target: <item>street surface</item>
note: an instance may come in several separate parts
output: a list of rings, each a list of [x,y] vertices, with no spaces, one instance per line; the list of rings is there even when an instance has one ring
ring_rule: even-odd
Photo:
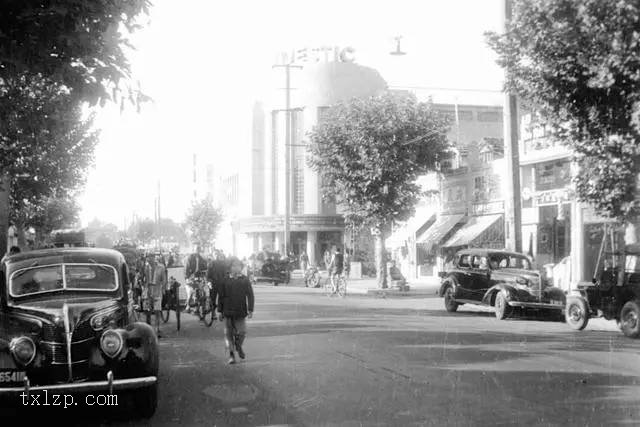
[[[114,410],[109,421],[121,426],[218,425],[287,425],[396,426],[427,425],[611,425],[640,423],[640,342],[625,338],[610,321],[595,321],[584,332],[571,331],[566,324],[533,316],[498,321],[488,309],[464,306],[456,313],[446,313],[440,297],[383,299],[361,296],[328,298],[315,289],[255,286],[256,291],[256,310],[245,347],[248,358],[235,365],[227,366],[221,327],[217,322],[209,329],[191,315],[183,315],[182,331],[176,332],[173,318],[163,327],[164,337],[160,341],[161,358],[159,407],[153,419],[129,421],[126,414]],[[67,418],[73,420],[71,410],[60,410]]]

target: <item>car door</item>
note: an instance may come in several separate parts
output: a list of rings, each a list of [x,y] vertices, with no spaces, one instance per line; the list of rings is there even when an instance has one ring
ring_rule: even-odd
[[[486,292],[490,286],[490,271],[488,258],[486,254],[476,254],[471,260],[471,267],[469,270],[469,299],[481,301]]]
[[[471,266],[471,255],[467,254],[461,254],[457,261],[457,272],[456,277],[459,287],[457,297],[463,299],[468,299],[471,283],[471,274],[470,270]]]

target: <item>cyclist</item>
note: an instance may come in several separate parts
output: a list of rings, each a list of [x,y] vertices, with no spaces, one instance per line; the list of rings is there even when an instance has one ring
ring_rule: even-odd
[[[186,284],[187,284],[186,289],[187,296],[185,310],[190,312],[190,304],[192,297],[196,290],[196,287],[203,291],[204,279],[207,269],[207,260],[200,254],[201,250],[198,245],[194,253],[190,254],[186,262],[185,270]]]
[[[340,250],[340,248],[336,248],[335,252],[329,264],[328,269],[330,273],[331,282],[333,291],[333,293],[337,293],[338,289],[337,288],[337,283],[336,278],[343,273],[344,265],[344,257]]]

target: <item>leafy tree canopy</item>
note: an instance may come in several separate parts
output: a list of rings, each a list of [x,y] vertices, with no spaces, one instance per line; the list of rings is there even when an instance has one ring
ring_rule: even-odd
[[[313,129],[311,137],[309,165],[323,176],[323,195],[334,199],[346,215],[348,222],[366,225],[382,230],[395,221],[403,221],[415,214],[415,205],[423,194],[415,179],[435,169],[437,161],[445,157],[449,146],[446,136],[448,125],[446,119],[438,114],[429,103],[418,102],[414,95],[388,92],[381,95],[365,99],[356,98],[334,106],[329,109],[323,122]]]
[[[122,86],[130,76],[130,66],[126,57],[126,48],[132,48],[127,35],[139,28],[138,17],[143,13],[147,14],[150,3],[146,0],[56,0],[4,0],[0,17],[0,85],[9,84],[25,75],[38,76],[48,84],[62,85],[76,98],[94,104],[100,100],[115,99],[121,93],[135,103],[141,100],[141,95],[137,89]]]
[[[11,108],[0,108],[0,169],[11,177],[11,212],[13,221],[23,223],[30,222],[29,213],[35,211],[31,208],[53,197],[65,200],[72,196],[84,183],[86,170],[93,163],[93,153],[98,140],[98,133],[92,129],[92,117],[84,119],[80,105],[61,92],[58,88],[42,84],[38,79],[33,83],[23,79],[23,85],[0,89],[0,104],[11,104]]]
[[[190,234],[191,242],[203,248],[208,247],[212,245],[219,226],[223,220],[223,216],[222,211],[214,206],[212,198],[209,197],[193,203],[185,219],[185,225]]]
[[[355,227],[370,226],[375,233],[375,252],[379,287],[386,288],[386,259],[383,241],[384,236],[395,221],[403,221],[415,214],[415,207],[423,193],[416,178],[435,169],[438,161],[446,157],[449,145],[446,136],[448,128],[447,120],[436,112],[430,103],[418,102],[415,96],[403,93],[386,92],[380,95],[364,99],[356,98],[329,108],[324,120],[310,134],[309,165],[321,174],[323,196],[334,200],[344,213],[348,224]]]
[[[576,178],[576,187],[580,200],[591,203],[602,214],[625,221],[637,214],[639,205],[636,195],[636,185],[640,162],[639,140],[640,122],[640,4],[632,0],[609,2],[597,0],[545,0],[539,1],[513,0],[513,15],[505,34],[488,34],[489,45],[499,54],[499,62],[507,71],[507,88],[518,94],[535,109],[539,110],[556,137],[573,150],[581,171]]]

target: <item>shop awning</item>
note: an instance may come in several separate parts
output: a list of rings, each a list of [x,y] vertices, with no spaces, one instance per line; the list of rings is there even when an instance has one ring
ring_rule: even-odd
[[[387,248],[398,248],[405,245],[405,242],[414,238],[414,235],[431,222],[435,221],[435,214],[431,211],[425,211],[427,212],[418,213],[404,225],[395,230],[391,236],[387,238],[385,244]]]
[[[459,247],[468,245],[478,238],[485,231],[501,218],[503,214],[479,216],[470,217],[466,224],[455,233],[446,243],[441,246],[445,247]]]
[[[437,218],[435,222],[419,236],[417,238],[416,242],[424,246],[427,251],[430,252],[434,246],[438,246],[444,237],[450,232],[452,228],[462,220],[464,216],[462,213],[457,215],[443,215]]]

